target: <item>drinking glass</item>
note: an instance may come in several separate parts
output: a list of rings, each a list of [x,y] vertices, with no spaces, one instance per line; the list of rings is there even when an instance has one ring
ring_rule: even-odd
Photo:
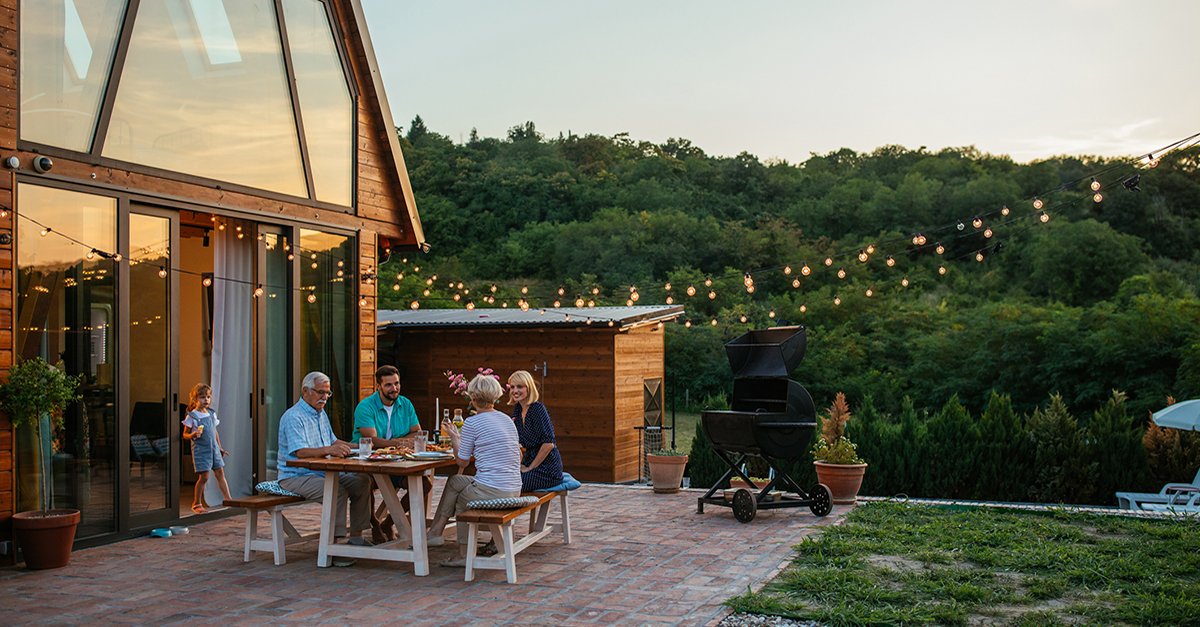
[[[429,433],[430,432],[421,430],[421,431],[416,432],[414,439],[414,452],[425,452],[426,448],[426,444]]]
[[[360,437],[359,444],[359,457],[367,457],[371,455],[372,451],[372,437]]]

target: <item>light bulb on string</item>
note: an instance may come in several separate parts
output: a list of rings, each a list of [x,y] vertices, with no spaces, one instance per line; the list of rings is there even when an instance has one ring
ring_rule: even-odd
[[[1093,197],[1094,202],[1098,203],[1102,201],[1103,197],[1101,193],[1097,192]]]
[[[592,290],[592,294],[594,295],[598,295],[599,291],[598,287],[593,287]]]
[[[689,284],[686,290],[687,295],[690,296],[694,296],[696,292],[696,290],[692,284]]]
[[[262,296],[264,292],[263,288],[260,284],[253,292],[253,296],[257,298]]]
[[[631,300],[627,300],[626,305],[628,307],[634,306],[633,305],[633,301]]]
[[[166,278],[168,272],[164,269],[160,269],[158,273],[159,277],[162,278]]]
[[[287,257],[288,260],[290,261],[294,260],[294,254],[289,253]]]
[[[706,287],[711,287],[712,283],[711,277],[708,275],[706,275],[704,283]]]
[[[430,295],[430,291],[429,289],[425,289],[423,292],[423,296],[427,296],[426,297]]]
[[[45,227],[40,231],[40,235],[43,237],[47,236],[52,229],[48,227]]]
[[[858,255],[858,258],[860,262],[866,262],[868,258],[868,255],[864,249],[860,249],[860,251]]]
[[[919,246],[923,246],[927,242],[927,238],[923,234],[918,233],[913,236],[912,240],[913,244]]]
[[[453,289],[455,288],[455,285],[453,281],[450,281],[448,284],[448,288]]]
[[[557,308],[561,307],[561,303],[559,300],[555,300],[553,303],[553,305],[556,309]]]
[[[666,305],[670,305],[674,303],[672,296],[668,295],[665,300]]]
[[[893,267],[895,264],[895,262],[894,258],[890,255],[889,254],[886,258],[886,263],[889,267]]]
[[[981,251],[977,251],[975,258],[977,262],[982,262],[984,258],[984,256]]]
[[[426,284],[431,286],[433,282],[433,280],[432,278],[427,278],[426,283]]]
[[[117,262],[119,262],[122,260],[122,256],[119,254],[114,254],[113,256],[113,260]]]
[[[873,286],[870,286],[865,292],[865,296],[869,297],[873,296]]]
[[[961,231],[965,229],[965,225],[962,221],[958,221],[956,225],[957,230]]]
[[[941,255],[945,253],[945,248],[939,241],[936,245],[935,250],[937,254]]]
[[[529,303],[523,298],[519,300],[518,304],[520,308],[524,311],[528,310],[529,308]]]
[[[799,308],[800,313],[804,313],[808,310],[807,309],[806,303],[802,303],[802,304]]]
[[[746,289],[748,293],[753,293],[755,290],[755,286],[751,285],[749,286],[747,286]]]
[[[789,276],[792,272],[792,270],[790,266],[785,266],[784,270],[784,274]]]
[[[315,270],[316,268],[317,270],[318,265],[315,261],[311,264],[311,268]]]
[[[943,265],[939,265],[939,266],[938,270],[939,274],[943,275],[946,273],[946,269]]]
[[[1001,213],[1004,217],[1005,216],[1009,215],[1010,211],[1010,209],[1005,205],[1006,206],[1002,206]]]
[[[476,307],[475,306],[472,300],[468,299],[467,303],[466,304],[466,309],[468,310],[472,310]]]
[[[841,304],[841,301],[840,296],[835,296],[834,300],[833,301],[834,305],[836,306]]]
[[[262,241],[263,241],[264,238],[263,234],[259,233],[257,236],[257,240]]]
[[[562,297],[565,293],[565,288],[561,285],[558,289],[558,295]]]
[[[985,229],[983,233],[984,237],[987,238],[991,238],[994,234],[991,228],[990,227],[986,229]]]
[[[596,305],[595,301],[594,300],[590,300],[587,302],[587,306],[590,307],[595,307]]]
[[[508,305],[507,301],[502,301],[502,308],[507,308],[508,306]]]
[[[709,294],[708,292],[708,297],[711,299],[715,299],[716,297],[716,295],[715,291],[710,290]]]
[[[367,307],[368,303],[367,299],[365,298],[360,298],[359,302],[358,303],[360,308],[362,308]]]
[[[906,275],[902,280],[901,283],[902,286],[907,287],[909,284],[909,280]]]
[[[631,301],[635,301],[639,300],[640,296],[637,292],[633,292],[630,297]]]
[[[805,276],[809,276],[811,273],[811,269],[806,265],[808,264],[804,263],[801,270],[801,274]]]
[[[464,289],[464,284],[460,282],[456,285],[457,290],[458,289]]]
[[[344,271],[342,270],[338,270],[337,272],[337,276],[339,277],[343,277],[344,275]]]
[[[218,226],[218,230],[225,230],[226,226],[224,223],[220,223]]]
[[[607,324],[608,324],[609,327],[613,327],[614,325],[614,324],[613,320],[609,320]]]
[[[307,297],[307,301],[310,303],[315,303],[316,299],[316,298],[315,294],[310,292],[310,293]],[[415,300],[414,303],[415,305]]]
[[[799,288],[800,286],[800,282],[798,279],[794,279],[792,283],[793,288]]]
[[[745,315],[741,315],[739,319],[741,323],[745,323],[747,320],[746,316]]]
[[[579,308],[583,307],[585,303],[581,297],[577,296],[576,300],[575,301],[575,307]],[[669,295],[668,297],[668,304],[670,304]]]
[[[1043,212],[1039,212],[1039,220],[1044,223],[1048,222],[1050,218],[1048,214],[1046,212],[1042,211]]]
[[[750,274],[751,273],[746,272],[744,276],[744,284],[747,286],[751,286],[755,283],[754,282]]]
[[[521,293],[523,294],[527,294],[528,292],[528,288],[527,286],[523,286],[521,289]]]
[[[311,259],[315,260],[317,259],[317,255],[316,253],[312,253],[310,257]]]
[[[410,305],[411,309],[416,310],[419,308],[419,303],[417,300],[413,300]]]
[[[691,326],[691,322],[690,320],[686,320],[684,324],[685,328],[690,328]]]
[[[845,268],[839,268],[837,275],[839,279],[844,279],[848,275],[847,274],[844,269]]]
[[[983,222],[981,218],[977,216],[973,220],[972,224],[975,228],[979,228],[982,226]]]
[[[824,261],[824,263],[827,267],[832,265],[834,259],[830,256],[831,257],[827,257]]]
[[[1147,155],[1146,160],[1147,158],[1147,164],[1152,168],[1158,166],[1159,160],[1155,158],[1152,153]]]
[[[771,318],[775,318],[776,314],[774,310],[771,310],[768,315],[770,319]]]
[[[713,318],[711,322],[712,327],[717,325],[717,319],[715,318]]]
[[[637,291],[637,289],[635,285],[631,285],[629,289],[630,292],[633,293]]]
[[[664,289],[666,291],[670,291],[672,287],[672,285],[669,281],[665,284]]]
[[[213,281],[211,277],[204,277],[202,281],[203,286],[208,287],[212,285]]]
[[[1033,205],[1035,209],[1041,209],[1044,205],[1043,201],[1039,198],[1035,198],[1033,202]]]
[[[592,322],[591,318],[587,316],[585,324],[590,326]],[[661,323],[660,324],[661,326]]]
[[[438,276],[435,272],[434,275],[433,273],[431,277],[435,282],[438,278]]]
[[[93,249],[86,254],[86,258],[89,260],[93,260],[95,257],[95,249]]]
[[[456,293],[453,296],[453,300],[457,301],[456,302],[460,300],[461,298],[460,294]]]
[[[497,290],[497,286],[494,284],[493,283],[490,287],[490,291],[494,294]]]
[[[1101,187],[1100,182],[1093,177],[1091,179],[1090,188],[1094,191],[1098,191]]]

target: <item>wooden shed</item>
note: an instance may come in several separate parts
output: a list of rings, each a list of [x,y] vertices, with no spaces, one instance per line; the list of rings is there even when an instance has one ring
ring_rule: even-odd
[[[581,481],[628,482],[639,479],[639,450],[647,412],[661,412],[664,353],[663,324],[683,314],[683,306],[591,307],[587,308],[387,311],[378,311],[378,342],[379,364],[394,363],[401,372],[402,394],[412,401],[424,428],[433,428],[436,408],[464,408],[467,401],[451,393],[445,371],[474,375],[479,368],[491,368],[504,380],[517,369],[532,372],[553,422],[565,469]],[[507,399],[498,408],[508,412]]]

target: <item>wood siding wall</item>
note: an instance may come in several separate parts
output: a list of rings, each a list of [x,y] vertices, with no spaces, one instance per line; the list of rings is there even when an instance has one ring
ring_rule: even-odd
[[[43,150],[55,160],[52,172],[32,177],[31,161],[37,154],[32,147],[18,145],[19,96],[18,91],[20,0],[0,0],[0,158],[15,156],[20,160],[22,180],[35,183],[38,178],[74,183],[95,189],[100,194],[119,192],[144,196],[139,201],[171,207],[191,205],[198,210],[278,223],[295,220],[312,229],[324,225],[357,232],[360,243],[359,272],[376,271],[378,245],[414,247],[419,243],[411,228],[416,218],[406,172],[397,172],[396,163],[403,164],[402,156],[393,154],[387,135],[396,132],[379,110],[380,96],[376,91],[377,74],[360,39],[351,0],[332,0],[333,11],[357,87],[357,152],[356,207],[349,213],[316,206],[302,201],[289,202],[271,194],[258,195],[252,191],[232,191],[189,176],[161,173],[140,166],[104,167],[89,156],[54,150]],[[0,377],[6,377],[13,360],[13,328],[14,306],[12,245],[0,246]],[[360,284],[359,296],[367,299],[367,306],[361,308],[358,332],[360,394],[370,394],[375,363],[375,284]],[[13,466],[13,429],[7,416],[0,415],[0,540],[11,539],[10,520],[15,508]],[[0,206],[11,208],[17,172],[0,175]],[[12,211],[0,220],[0,232],[15,236]]]
[[[443,373],[448,369],[473,376],[481,366],[493,368],[505,383],[512,372],[523,369],[533,373],[553,422],[565,470],[580,480],[611,482],[637,480],[638,434],[632,427],[642,423],[641,376],[663,376],[663,334],[641,329],[623,333],[607,329],[583,328],[579,329],[511,329],[382,331],[380,341],[381,363],[392,363],[402,371],[402,394],[411,400],[425,429],[434,425],[435,398],[440,399],[441,407],[465,408],[466,402],[451,393]],[[499,408],[509,412],[506,396]]]

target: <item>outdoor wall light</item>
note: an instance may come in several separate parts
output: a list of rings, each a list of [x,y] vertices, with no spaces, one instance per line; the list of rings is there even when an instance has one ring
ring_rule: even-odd
[[[15,156],[11,156],[4,159],[3,164],[10,169],[17,169],[20,167],[20,163],[19,159]]]
[[[38,156],[33,159],[33,166],[36,171],[43,174],[49,172],[53,166],[53,162],[49,157],[43,156]]]

